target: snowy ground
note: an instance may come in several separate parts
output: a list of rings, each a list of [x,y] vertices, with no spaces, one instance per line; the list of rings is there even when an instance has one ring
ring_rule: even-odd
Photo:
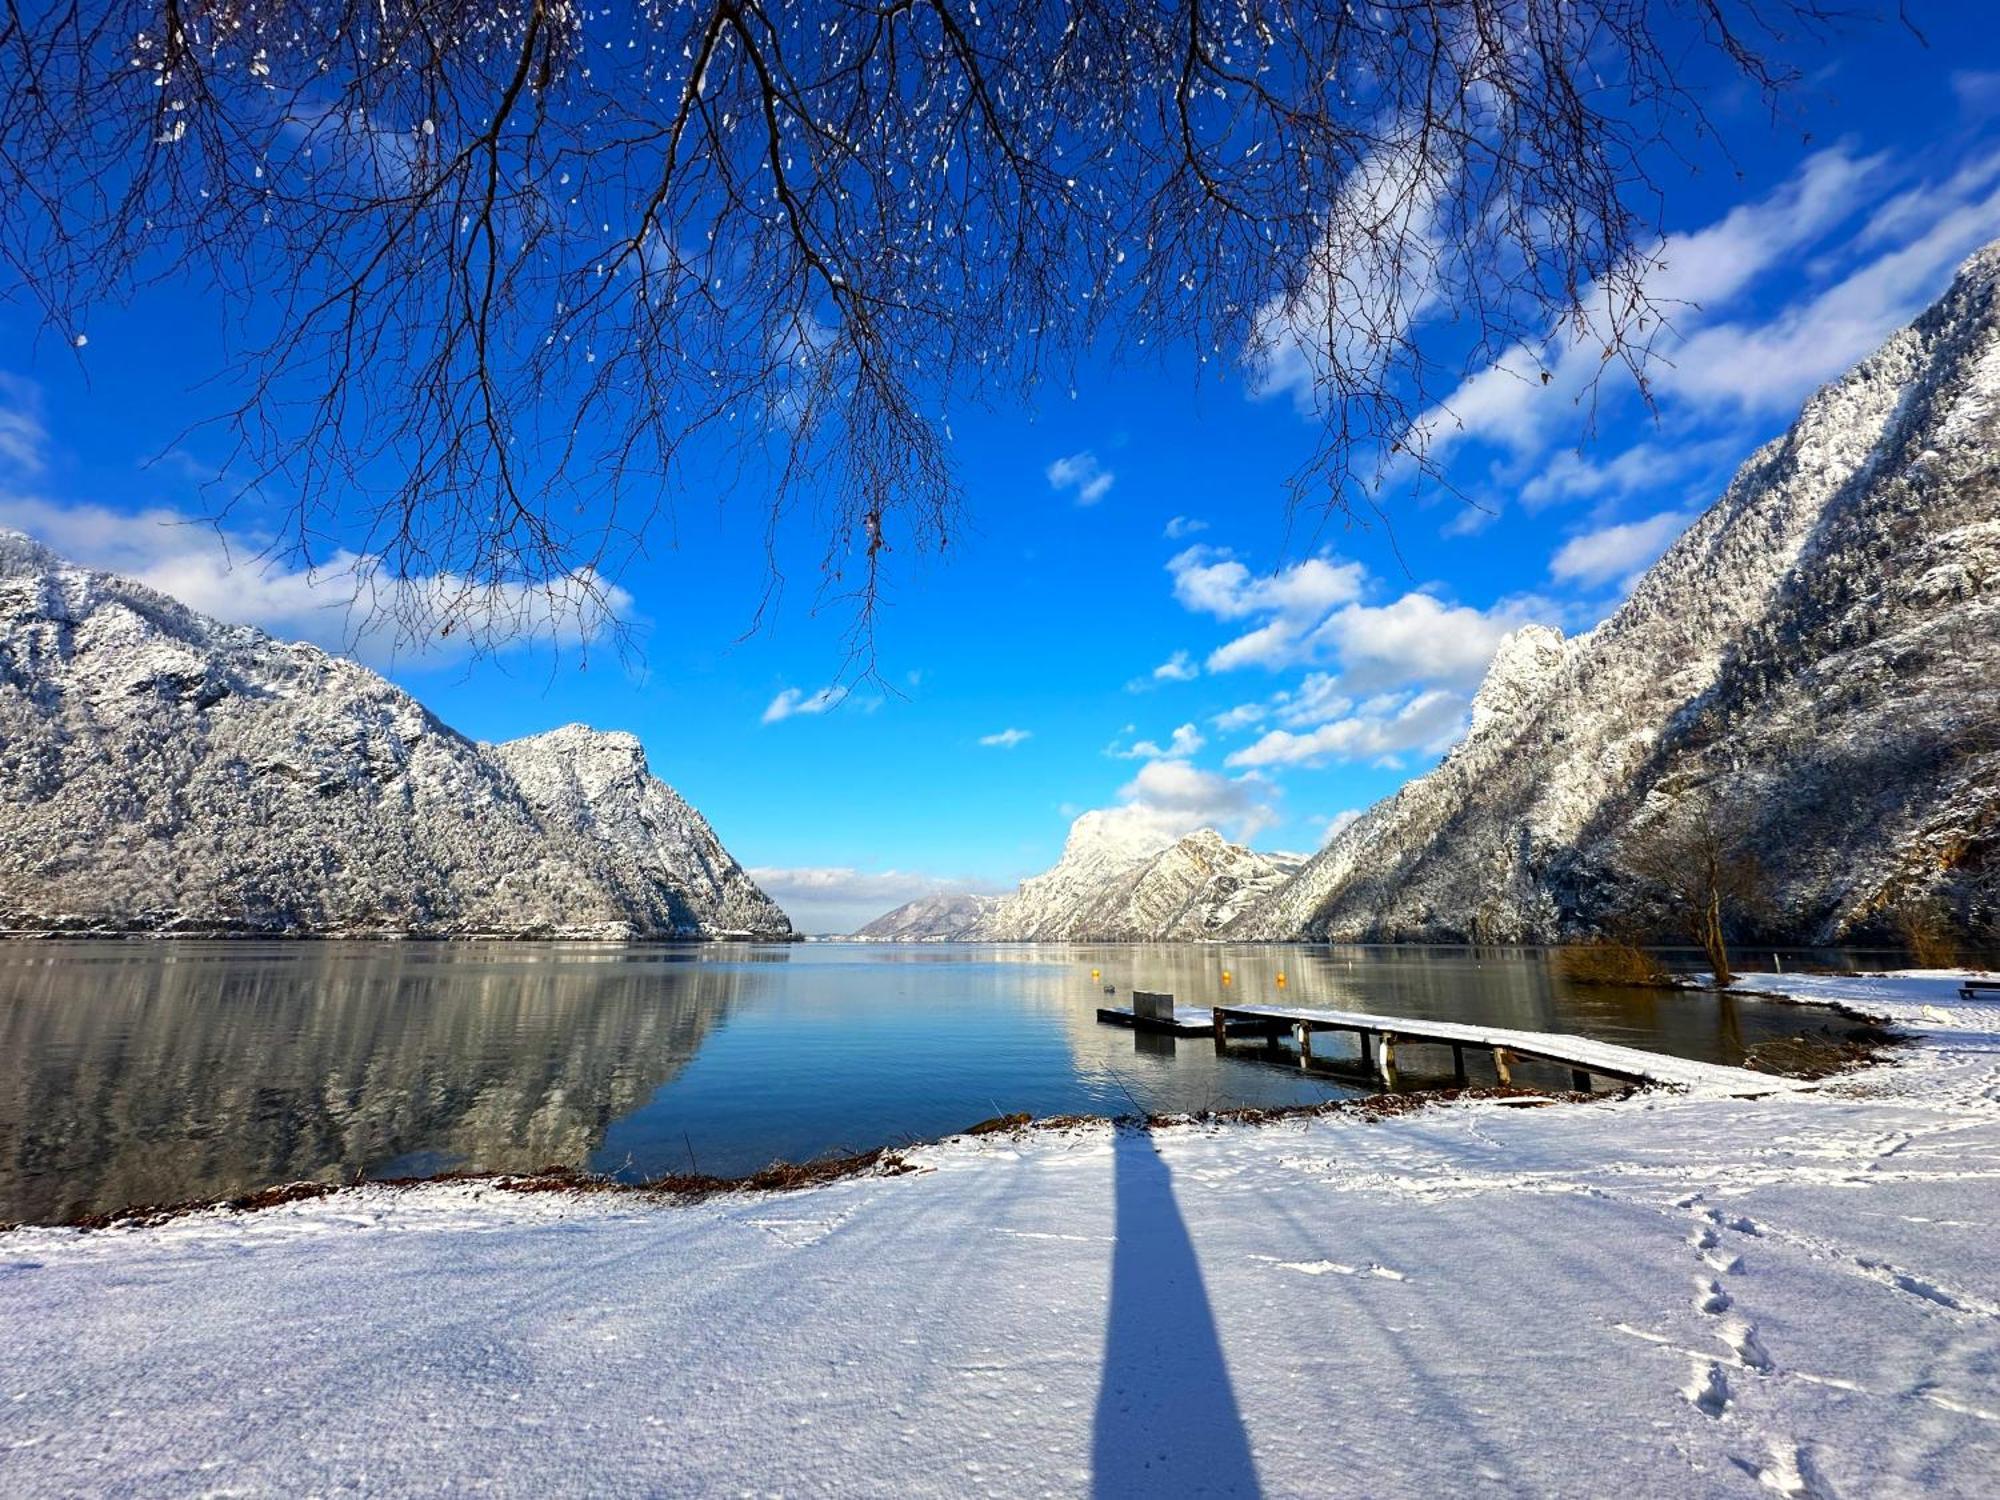
[[[1926,1033],[1901,1062],[1817,1088],[1746,1101],[1654,1095],[1537,1110],[1466,1104],[1373,1124],[1337,1116],[1276,1125],[1115,1132],[1106,1127],[952,1142],[915,1154],[924,1171],[772,1197],[657,1208],[626,1198],[520,1197],[470,1186],[362,1190],[244,1217],[205,1215],[146,1230],[0,1234],[0,1494],[461,1493],[968,1495],[1175,1494],[1991,1496],[2000,1492],[2000,1003],[1960,1004],[1945,979],[1787,980],[1795,994],[1843,998]]]

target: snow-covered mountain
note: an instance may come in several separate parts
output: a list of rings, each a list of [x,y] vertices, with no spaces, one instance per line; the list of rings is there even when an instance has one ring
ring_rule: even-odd
[[[982,918],[954,935],[977,941],[1132,941],[1194,939],[1214,935],[1259,897],[1280,887],[1302,863],[1296,856],[1260,853],[1230,842],[1212,829],[1201,829],[1174,840],[1128,822],[1116,810],[1087,812],[1075,821],[1057,865],[1023,882],[1015,893],[992,901]]]
[[[1231,936],[1534,939],[1572,935],[1598,925],[1632,887],[1632,838],[1679,803],[1705,806],[1759,865],[1769,931],[1816,941],[1887,926],[1890,912],[1917,900],[1952,904],[1963,922],[1991,921],[2000,876],[2000,246],[1976,254],[1936,306],[1841,379],[1811,397],[1791,430],[1752,455],[1720,498],[1639,581],[1626,604],[1592,632],[1570,641],[1540,627],[1517,632],[1501,650],[1479,695],[1469,735],[1441,764],[1348,826],[1288,884],[1235,921]]]
[[[728,855],[696,812],[648,772],[636,739],[574,727],[503,746],[481,746],[456,733],[379,674],[320,650],[201,616],[150,588],[66,563],[19,534],[0,532],[0,930],[469,934],[646,937],[742,934],[788,937],[789,922]]]
[[[973,893],[942,893],[915,899],[867,923],[851,935],[858,939],[889,942],[926,941],[955,941],[967,938],[1003,899],[999,896]]]

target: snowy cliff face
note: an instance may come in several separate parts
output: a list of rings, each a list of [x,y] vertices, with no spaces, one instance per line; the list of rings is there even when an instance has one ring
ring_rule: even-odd
[[[660,936],[739,929],[753,904],[735,886],[718,902],[713,837],[666,787],[628,782],[630,820],[605,803],[553,812],[547,789],[556,773],[519,780],[509,755],[467,741],[378,674],[317,649],[203,617],[145,586],[68,564],[16,534],[0,534],[0,930]],[[642,837],[627,825],[660,819],[661,795],[685,814],[670,837]],[[685,869],[679,851],[705,841],[704,866]],[[784,933],[784,919],[765,901],[767,932]]]
[[[1299,866],[1295,857],[1257,853],[1205,828],[1164,844],[1157,834],[1121,823],[1116,813],[1090,812],[1076,820],[1059,863],[1000,901],[964,936],[987,941],[1044,940],[1150,941],[1199,938],[1216,933],[1252,904],[1284,883]]]
[[[574,830],[604,846],[611,856],[631,863],[674,913],[675,928],[710,935],[784,937],[791,933],[789,920],[724,848],[700,814],[665,783],[651,774],[640,741],[629,733],[596,731],[580,724],[488,747],[508,770],[546,824]]]
[[[998,896],[970,893],[966,894],[941,894],[915,899],[865,924],[852,935],[856,938],[882,942],[955,941],[967,939],[1002,900]]]
[[[1343,830],[1288,886],[1238,920],[1232,936],[1540,940],[1591,930],[1630,888],[1629,837],[1673,797],[1696,797],[1739,834],[1763,868],[1769,931],[1818,941],[1884,924],[1886,912],[1913,899],[1950,899],[1967,921],[1991,920],[2000,810],[2000,245],[1973,257],[1942,301],[1854,370],[1810,399],[1791,430],[1753,455],[1720,498],[1639,582],[1626,604],[1589,635],[1564,643],[1551,632],[1519,633],[1501,652],[1479,696],[1470,733],[1442,763]]]

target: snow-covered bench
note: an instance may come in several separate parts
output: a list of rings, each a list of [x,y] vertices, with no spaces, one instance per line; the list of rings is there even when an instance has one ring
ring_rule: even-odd
[[[1990,999],[2000,1000],[2000,981],[1974,980],[1966,980],[1958,991],[1960,998],[1967,1000]]]

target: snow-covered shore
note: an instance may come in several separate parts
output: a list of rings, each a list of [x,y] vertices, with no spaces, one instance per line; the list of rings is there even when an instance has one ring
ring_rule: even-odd
[[[1014,1495],[1330,1494],[1986,1496],[2000,1491],[2000,1003],[1961,1003],[1944,976],[1784,977],[1785,990],[1893,1018],[1922,1037],[1887,1065],[1752,1101],[1660,1093],[1539,1110],[1466,1103],[1372,1123],[1351,1115],[1142,1131],[1097,1126],[951,1141],[912,1153],[918,1172],[669,1208],[622,1196],[513,1195],[480,1184],[357,1190],[248,1215],[203,1214],[144,1229],[0,1234],[0,1494],[340,1493]]]

